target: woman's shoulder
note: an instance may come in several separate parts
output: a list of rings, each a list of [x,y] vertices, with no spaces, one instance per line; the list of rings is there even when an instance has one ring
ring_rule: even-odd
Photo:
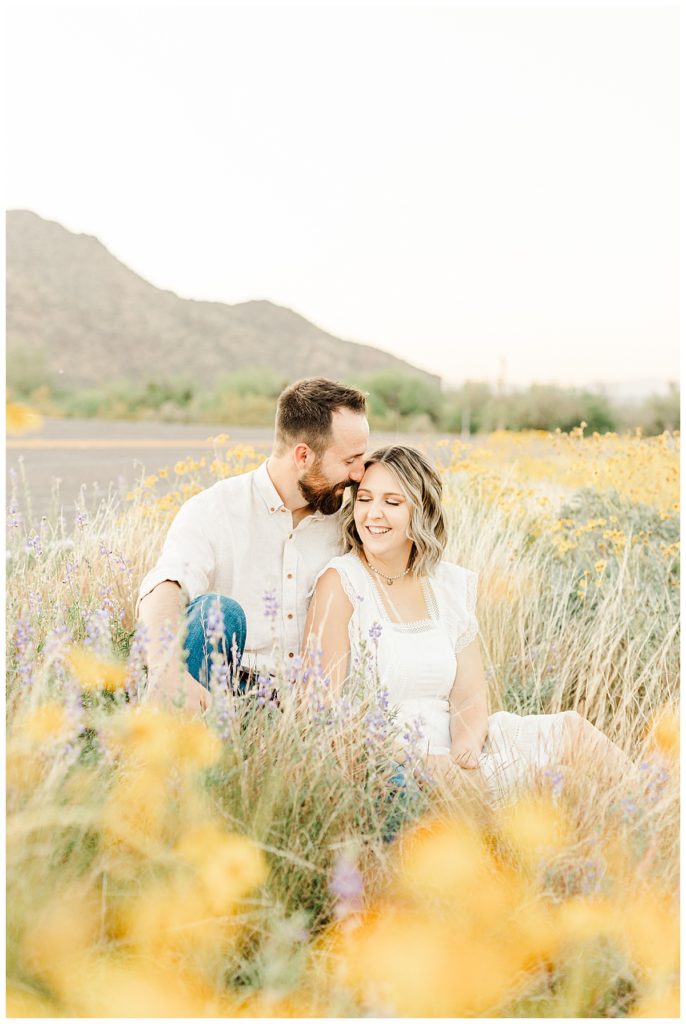
[[[357,556],[352,551],[342,555],[335,556],[329,560],[319,573],[315,582],[315,586],[320,592],[322,588],[336,592],[343,591],[351,602],[355,603],[360,598],[360,583],[364,584],[364,572]]]
[[[478,573],[458,564],[442,560],[434,573],[432,581],[442,595],[447,606],[471,614],[475,612],[477,593]]]
[[[442,559],[433,574],[435,578],[444,583],[449,585],[458,583],[462,584],[475,585],[478,579],[478,573],[463,566]]]

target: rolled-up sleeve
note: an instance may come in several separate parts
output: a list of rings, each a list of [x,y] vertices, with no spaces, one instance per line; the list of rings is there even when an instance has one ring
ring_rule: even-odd
[[[216,563],[215,551],[210,539],[210,527],[213,521],[212,504],[205,491],[188,500],[180,509],[170,527],[160,556],[156,564],[144,577],[140,586],[136,611],[137,616],[141,600],[160,583],[169,580],[178,582],[188,602],[212,590]]]

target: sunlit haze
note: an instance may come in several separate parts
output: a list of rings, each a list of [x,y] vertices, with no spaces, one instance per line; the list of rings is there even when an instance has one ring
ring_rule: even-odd
[[[7,13],[8,120],[7,207],[32,210],[73,230],[95,235],[116,257],[152,283],[190,298],[235,302],[262,298],[291,308],[336,336],[377,346],[457,383],[467,378],[521,384],[678,378],[678,38],[677,8],[561,7],[298,7],[40,8],[26,4]]]

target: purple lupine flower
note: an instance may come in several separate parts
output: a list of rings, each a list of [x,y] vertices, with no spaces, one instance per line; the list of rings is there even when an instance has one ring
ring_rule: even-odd
[[[89,519],[88,513],[85,509],[79,510],[77,509],[75,514],[74,525],[82,530],[88,525]]]
[[[129,565],[126,561],[122,554],[114,554],[114,560],[117,565],[120,572],[125,573],[131,578],[133,571]]]
[[[24,551],[29,554],[33,553],[36,558],[38,558],[43,554],[40,536],[35,532],[28,536],[25,542]]]
[[[103,608],[98,608],[91,611],[86,617],[86,634],[84,645],[91,648],[98,653],[107,656],[111,653],[111,642],[110,619],[107,610]]]
[[[15,627],[14,640],[17,657],[17,669],[22,682],[26,685],[31,684],[33,673],[32,643],[34,639],[34,633],[31,623],[23,619],[18,619]]]
[[[100,588],[99,593],[102,609],[107,611],[111,616],[114,612],[115,607],[113,599],[113,585],[105,584]]]
[[[167,622],[161,626],[159,633],[159,641],[162,649],[166,651],[173,647],[175,640],[175,633],[172,627]]]
[[[361,911],[363,907],[364,887],[363,877],[358,867],[348,854],[342,853],[337,857],[329,883],[329,890],[336,899],[335,913],[338,918]]]
[[[629,798],[625,798],[620,801],[620,807],[622,808],[623,818],[626,822],[639,812],[639,808],[635,801]]]
[[[580,861],[581,875],[581,890],[583,895],[589,895],[597,890],[599,882],[602,876],[602,862],[595,858],[587,858]]]
[[[378,622],[374,622],[370,628],[368,632],[370,638],[377,643],[383,631],[383,626]]]
[[[210,661],[211,665],[210,672],[210,690],[217,689],[224,690],[228,688],[230,684],[230,671],[227,659],[224,654],[214,649],[210,654]]]
[[[267,703],[272,693],[273,685],[271,677],[265,676],[260,673],[257,677],[256,702],[260,707]]]
[[[11,501],[7,511],[7,522],[9,528],[19,528],[22,521],[22,517],[15,499],[13,498]]]
[[[130,646],[128,662],[128,676],[126,686],[130,701],[134,703],[138,700],[145,685],[146,676],[145,672],[146,654],[149,636],[149,632],[144,623],[138,622]]]
[[[264,593],[263,598],[263,611],[264,617],[273,623],[276,621],[278,615],[279,607],[275,589],[271,588]]]
[[[543,774],[548,781],[551,790],[554,796],[558,796],[562,790],[564,781],[564,777],[562,772],[557,768],[552,767],[544,769]]]
[[[229,742],[232,736],[232,723],[235,718],[235,709],[232,697],[228,688],[217,688],[212,690],[213,699],[209,715],[209,723],[220,738],[225,742]]]
[[[365,745],[369,747],[373,747],[381,743],[385,739],[387,732],[387,716],[377,710],[368,713],[365,717],[366,734],[365,741]]]
[[[218,642],[224,637],[225,624],[220,599],[215,599],[209,603],[206,614],[205,627],[206,636],[212,641]]]

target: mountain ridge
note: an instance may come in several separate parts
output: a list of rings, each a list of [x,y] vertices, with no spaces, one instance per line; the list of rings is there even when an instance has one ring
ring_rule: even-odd
[[[344,379],[383,370],[397,370],[438,385],[441,379],[375,347],[340,339],[311,323],[294,310],[263,299],[252,299],[236,304],[182,297],[170,290],[157,287],[116,258],[95,235],[71,232],[57,221],[47,220],[28,210],[7,211],[7,357],[44,365],[47,376],[70,388],[95,387],[103,378],[135,381],[186,378],[202,386],[214,386],[218,377],[233,370],[264,366],[292,379],[319,374]]]

